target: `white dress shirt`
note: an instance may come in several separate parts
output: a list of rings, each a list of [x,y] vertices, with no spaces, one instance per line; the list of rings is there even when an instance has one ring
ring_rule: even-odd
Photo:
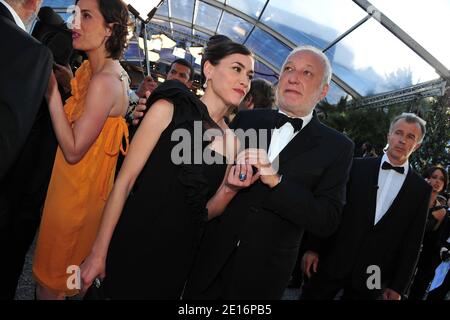
[[[394,170],[383,170],[381,167],[384,161],[392,164],[389,160],[388,156],[384,154],[381,160],[379,171],[377,197],[375,219],[374,224],[375,226],[388,210],[397,196],[404,182],[409,169],[409,162],[407,161],[402,165],[401,165],[404,169],[404,174],[400,174]]]
[[[9,10],[13,17],[16,24],[22,29],[27,32],[26,28],[23,22],[14,9],[7,3],[4,0],[0,0],[1,5],[2,4]]]
[[[304,117],[298,117],[303,120],[302,129],[294,133],[294,128],[289,122],[285,123],[282,127],[274,129],[272,135],[270,144],[268,152],[269,161],[273,162],[274,160],[292,139],[311,121],[313,115],[313,112]],[[277,111],[287,116],[283,111],[279,110]]]

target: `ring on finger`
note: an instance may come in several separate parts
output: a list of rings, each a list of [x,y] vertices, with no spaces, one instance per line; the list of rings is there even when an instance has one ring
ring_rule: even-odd
[[[96,277],[94,280],[94,284],[96,288],[100,288],[102,281],[100,278]]]

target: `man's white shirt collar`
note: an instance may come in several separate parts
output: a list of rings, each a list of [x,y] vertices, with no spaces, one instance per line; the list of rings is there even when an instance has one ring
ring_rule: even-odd
[[[297,117],[303,120],[302,127],[300,131],[294,132],[294,128],[292,126],[289,122],[285,123],[282,127],[274,129],[272,135],[270,145],[268,151],[268,156],[270,161],[273,162],[280,153],[294,137],[310,122],[313,116],[313,110],[311,113],[304,117]],[[279,109],[278,112],[285,115],[289,117],[286,113]]]
[[[380,166],[378,170],[379,173],[377,185],[378,187],[377,192],[376,205],[374,225],[376,225],[386,213],[390,208],[401,189],[406,179],[407,174],[409,169],[409,163],[408,159],[403,165],[400,166],[404,168],[404,174],[400,174],[394,170],[382,170],[382,164],[385,161],[393,165],[389,160],[387,154],[384,154],[381,160]]]
[[[9,10],[13,17],[16,24],[22,29],[26,32],[27,32],[27,30],[23,21],[22,20],[13,8],[7,3],[3,0],[0,0],[0,4],[1,3]]]

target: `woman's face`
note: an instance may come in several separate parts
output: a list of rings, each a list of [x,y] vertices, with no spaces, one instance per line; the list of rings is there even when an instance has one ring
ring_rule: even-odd
[[[111,34],[111,28],[107,26],[99,8],[98,1],[96,0],[80,0],[77,4],[78,7],[75,14],[72,32],[73,46],[75,49],[87,52],[100,48],[105,45],[106,40]]]
[[[437,169],[431,174],[431,175],[428,179],[428,183],[432,186],[433,190],[433,192],[439,193],[439,192],[443,191],[444,185],[444,176],[441,170]]]
[[[205,74],[208,80],[208,86],[206,90],[211,90],[227,105],[238,106],[250,89],[250,85],[254,72],[254,59],[250,56],[239,54],[232,54],[225,57],[214,67],[208,60],[205,64]]]

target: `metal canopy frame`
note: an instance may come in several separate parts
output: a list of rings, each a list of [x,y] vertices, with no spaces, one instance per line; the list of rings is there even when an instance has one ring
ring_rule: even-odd
[[[338,43],[370,19],[373,18],[430,65],[435,69],[442,79],[421,84],[379,95],[375,95],[371,97],[363,97],[349,85],[335,74],[332,75],[332,79],[336,85],[353,97],[354,106],[373,105],[373,101],[377,101],[377,105],[384,105],[406,100],[405,92],[409,93],[413,99],[420,95],[424,97],[439,94],[443,94],[444,90],[435,90],[435,85],[428,85],[435,82],[445,86],[445,80],[450,80],[450,71],[437,59],[383,13],[377,9],[368,0],[351,0],[362,9],[369,14],[330,43],[323,51],[325,52]],[[253,29],[249,33],[244,42],[244,44],[255,27],[259,28],[277,39],[283,44],[292,49],[298,45],[291,41],[275,30],[260,21],[224,3],[214,0],[201,0],[201,1],[218,9],[222,10],[220,19],[215,31],[212,31],[194,24],[194,15],[192,15],[192,20],[188,22],[171,17],[170,5],[168,17],[155,14],[155,18],[171,23],[175,23],[189,28],[194,29],[209,35],[213,35],[216,33],[224,12],[234,15],[253,25]],[[274,65],[259,55],[255,54],[256,59],[263,63],[276,74],[280,74],[278,68]],[[261,18],[270,0],[266,0],[260,15]],[[194,6],[194,12],[197,5],[197,0]]]
[[[398,103],[402,103],[415,100],[419,100],[424,98],[436,96],[444,96],[446,89],[446,81],[442,79],[437,79],[409,87],[389,92],[360,99],[352,102],[351,106],[355,108],[379,108]]]
[[[353,2],[359,6],[364,10],[370,14],[383,26],[418,55],[436,70],[436,71],[443,79],[450,80],[450,71],[437,59],[416,41],[407,33],[380,11],[373,6],[369,1],[365,0],[353,0]]]
[[[367,12],[367,16],[343,33],[322,50],[326,51],[341,41],[350,34],[372,18],[373,18],[432,67],[441,78],[436,80],[381,94],[368,97],[363,97],[344,81],[334,74],[331,76],[334,83],[353,98],[353,102],[356,107],[367,106],[383,106],[398,102],[408,101],[404,99],[416,99],[420,96],[423,97],[435,95],[443,95],[445,91],[446,82],[450,84],[450,71],[441,62],[390,19],[367,0],[351,0],[363,10]],[[149,23],[152,28],[172,33],[196,43],[205,44],[205,40],[200,37],[193,35],[193,29],[212,36],[216,33],[224,12],[231,14],[238,17],[251,24],[253,27],[243,42],[245,43],[256,26],[269,34],[291,49],[298,45],[291,41],[277,31],[260,21],[268,5],[269,0],[265,1],[259,19],[254,18],[222,2],[215,0],[201,0],[201,1],[218,9],[222,10],[218,25],[214,31],[202,27],[194,24],[194,14],[191,21],[185,21],[172,17],[170,5],[168,5],[168,16],[163,16],[156,13],[154,17],[160,20],[181,25],[191,29],[191,34],[187,34],[173,29],[169,30],[157,24]],[[268,61],[259,55],[255,54],[255,58],[266,66],[278,75],[279,73],[278,67]],[[199,0],[191,0],[195,2],[193,8],[194,13]]]

